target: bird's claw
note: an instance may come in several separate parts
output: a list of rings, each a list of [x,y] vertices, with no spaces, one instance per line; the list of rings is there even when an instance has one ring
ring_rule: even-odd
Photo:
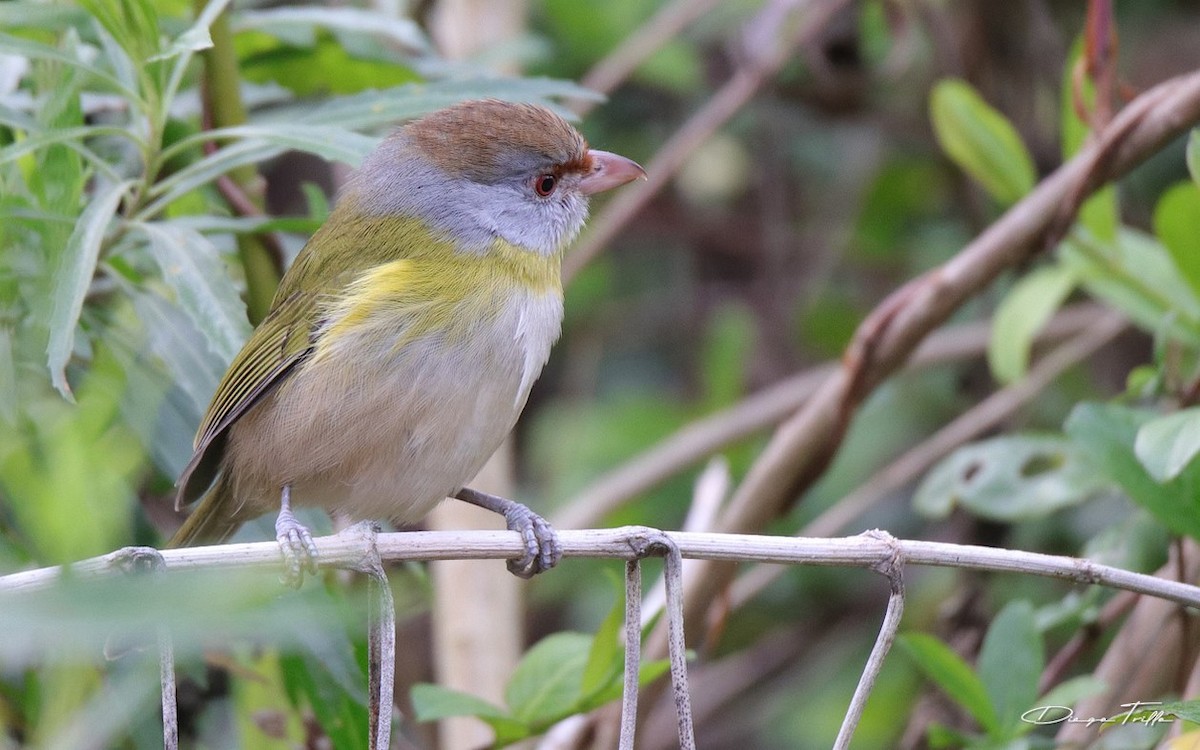
[[[289,509],[281,511],[275,523],[276,539],[279,545],[284,565],[284,570],[281,579],[284,584],[296,588],[302,584],[305,572],[316,574],[318,570],[317,562],[318,552],[311,533],[295,516]]]
[[[561,544],[554,529],[546,520],[523,505],[515,504],[505,515],[507,528],[520,534],[526,551],[522,557],[508,560],[507,565],[509,571],[520,578],[527,579],[555,567],[561,558],[562,552]]]

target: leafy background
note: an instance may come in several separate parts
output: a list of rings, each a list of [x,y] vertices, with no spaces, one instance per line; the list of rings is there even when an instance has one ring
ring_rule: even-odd
[[[131,544],[159,544],[179,520],[170,509],[171,488],[216,381],[268,301],[276,276],[327,212],[335,184],[394,123],[467,97],[496,96],[582,110],[597,99],[577,82],[653,17],[659,4],[636,1],[496,3],[517,20],[517,33],[466,58],[448,56],[436,27],[482,23],[435,1],[399,13],[377,6],[273,4],[126,0],[50,3],[0,2],[0,573],[85,558]],[[565,333],[516,433],[516,497],[554,517],[572,517],[606,475],[678,432],[839,355],[857,324],[894,287],[950,257],[1082,144],[1121,98],[1200,63],[1200,12],[1188,1],[1092,2],[845,2],[717,133],[694,147],[676,176],[569,283]],[[1062,243],[974,300],[954,320],[973,336],[972,353],[899,374],[865,404],[832,468],[771,530],[791,534],[869,483],[874,474],[998,388],[1022,381],[1045,348],[1034,341],[1064,304],[1097,319],[1115,310],[1132,324],[1097,353],[1067,369],[981,440],[955,450],[920,479],[889,490],[840,532],[882,527],[898,535],[1043,550],[1155,571],[1173,549],[1178,572],[1196,555],[1200,436],[1200,136],[1194,132],[1089,201]],[[76,585],[0,603],[0,747],[159,747],[153,660],[101,658],[114,637],[146,641],[149,622],[169,625],[180,649],[183,734],[211,747],[367,746],[363,586],[335,577],[282,595],[271,576],[221,576],[154,587],[135,581]],[[1017,577],[926,571],[912,577],[905,639],[873,694],[855,747],[1051,747],[1054,729],[1020,721],[1023,712],[1117,689],[1102,663],[1140,627],[1126,598]],[[831,744],[887,595],[861,572],[794,569],[721,618],[697,649],[692,675],[703,747],[820,748]],[[525,659],[512,669],[501,704],[430,686],[429,577],[417,566],[392,570],[403,630],[397,732],[402,740],[433,747],[433,719],[466,713],[481,718],[502,743],[531,735],[616,697],[620,603],[610,564],[574,561],[528,586]],[[743,35],[763,6],[742,1],[697,5],[699,18],[643,62],[579,124],[592,142],[646,162],[740,68]],[[1140,662],[1136,698],[1191,697],[1196,634],[1176,616]],[[632,494],[594,523],[681,527],[704,454],[662,482]],[[718,450],[733,481],[744,475],[768,435],[767,424]],[[1123,727],[1087,736],[1098,747],[1152,747],[1166,728]],[[669,713],[656,707],[644,723],[642,747],[671,747]],[[1120,36],[1118,59],[1101,54],[1110,32]]]

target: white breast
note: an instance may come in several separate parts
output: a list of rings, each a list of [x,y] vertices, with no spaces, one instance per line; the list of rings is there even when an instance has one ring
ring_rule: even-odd
[[[408,523],[424,516],[435,504],[471,480],[513,427],[560,331],[563,309],[560,293],[517,293],[489,320],[456,341],[428,334],[408,341],[392,352],[378,346],[380,332],[367,325],[340,343],[360,353],[355,358],[327,357],[326,362],[354,361],[354,367],[316,364],[301,369],[276,391],[276,399],[290,401],[269,412],[289,417],[245,421],[235,439],[276,443],[272,450],[254,452],[274,457],[270,465],[242,466],[242,483],[265,487],[290,482],[295,503],[338,509],[357,519],[397,519]],[[369,340],[380,354],[372,359],[361,356]]]

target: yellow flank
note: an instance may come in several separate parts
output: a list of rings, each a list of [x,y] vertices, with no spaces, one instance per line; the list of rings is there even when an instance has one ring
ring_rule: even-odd
[[[514,295],[561,294],[561,251],[547,256],[498,239],[483,253],[457,250],[450,241],[434,238],[423,223],[412,219],[355,217],[354,230],[340,240],[365,245],[361,255],[378,257],[381,261],[364,269],[342,290],[327,297],[322,316],[331,323],[319,336],[314,357],[320,360],[344,335],[380,324],[394,332],[393,347],[431,331],[440,331],[452,340],[469,335],[471,324],[491,322]],[[378,247],[379,238],[390,238],[389,247]]]

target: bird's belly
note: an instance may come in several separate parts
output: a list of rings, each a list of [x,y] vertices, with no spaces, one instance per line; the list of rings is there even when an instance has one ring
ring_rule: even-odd
[[[357,518],[415,521],[474,476],[512,428],[559,332],[562,310],[559,294],[521,295],[504,306],[494,318],[456,339],[438,335],[404,336],[403,325],[390,332],[377,326],[345,335],[336,348],[304,365],[233,427],[229,455],[235,494],[265,508],[278,497],[279,486],[291,484],[294,503],[324,507]],[[253,441],[260,447],[252,451],[239,450],[239,444]]]

